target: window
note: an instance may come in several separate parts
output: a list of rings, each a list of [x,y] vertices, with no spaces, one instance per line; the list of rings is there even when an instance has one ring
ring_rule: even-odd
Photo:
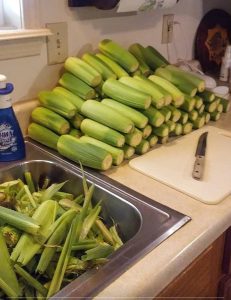
[[[0,26],[2,30],[20,29],[23,27],[22,20],[22,9],[21,4],[23,3],[19,0],[12,0],[8,1],[4,0],[0,0],[0,10],[1,8],[0,17]]]
[[[47,36],[51,34],[50,30],[41,27],[39,15],[39,0],[0,0],[0,60],[19,57],[25,56],[38,55],[40,52],[42,44],[42,37]]]

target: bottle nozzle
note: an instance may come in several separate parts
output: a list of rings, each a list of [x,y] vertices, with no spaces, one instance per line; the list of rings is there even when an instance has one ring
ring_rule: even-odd
[[[6,88],[6,84],[7,78],[5,75],[1,74],[0,75],[0,89],[2,89]]]

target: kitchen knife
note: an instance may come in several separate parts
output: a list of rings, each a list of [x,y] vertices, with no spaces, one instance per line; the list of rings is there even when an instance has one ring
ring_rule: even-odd
[[[200,135],[198,142],[196,151],[195,155],[196,159],[194,165],[192,176],[194,179],[199,180],[202,178],[204,169],[205,159],[206,148],[207,142],[207,138],[208,132],[204,132],[204,133]]]

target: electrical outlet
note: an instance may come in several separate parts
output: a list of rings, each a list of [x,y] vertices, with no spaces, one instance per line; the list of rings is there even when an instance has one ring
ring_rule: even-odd
[[[173,30],[174,14],[166,14],[168,15],[163,15],[162,35],[162,44],[172,43],[173,34]]]
[[[67,30],[67,23],[65,22],[61,22],[59,23],[48,23],[47,22],[46,27],[50,29],[52,33],[52,35],[48,36],[47,39],[47,47],[48,63],[49,65],[63,63],[67,57],[68,55],[68,51]]]

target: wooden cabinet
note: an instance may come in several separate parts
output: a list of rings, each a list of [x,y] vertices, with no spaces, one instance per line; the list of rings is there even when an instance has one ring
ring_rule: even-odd
[[[188,296],[192,300],[205,299],[206,296],[208,300],[209,299],[217,297],[219,283],[222,277],[223,270],[222,269],[223,256],[225,240],[225,233],[221,236],[189,265],[181,274],[177,277],[158,295],[163,300],[171,298],[176,300],[177,299],[186,300]],[[231,284],[230,286],[230,292],[231,290]]]
[[[225,242],[223,259],[222,266],[223,275],[220,281],[218,289],[218,297],[222,298],[224,300],[230,300],[231,298],[231,228],[229,228],[226,233]]]

